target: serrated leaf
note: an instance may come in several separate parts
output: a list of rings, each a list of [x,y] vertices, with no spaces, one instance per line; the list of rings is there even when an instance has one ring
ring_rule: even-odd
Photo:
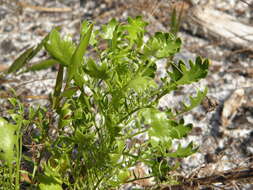
[[[36,71],[37,71],[49,68],[58,63],[58,61],[54,59],[45,59],[47,60],[43,60],[38,63],[27,68],[26,71],[23,72]]]
[[[167,156],[175,158],[181,158],[189,156],[197,152],[198,148],[193,148],[193,142],[189,143],[186,147],[181,147],[181,144],[179,144],[176,151],[171,153],[167,153],[166,156]]]
[[[66,36],[63,38],[61,38],[60,33],[55,29],[54,29],[50,32],[48,41],[44,44],[45,48],[53,58],[59,61],[59,63],[64,65],[67,66],[70,64],[72,55],[73,55],[76,48],[75,44],[73,43],[71,38],[70,36]]]
[[[188,124],[184,125],[184,123],[178,123],[172,120],[169,120],[168,123],[170,130],[170,136],[174,139],[180,139],[187,136],[187,135],[192,129],[192,124]]]
[[[101,36],[103,39],[112,40],[114,35],[114,32],[116,28],[119,23],[114,19],[113,19],[107,24],[102,26],[102,29],[103,33],[102,31]]]
[[[204,61],[201,57],[197,57],[194,64],[190,59],[189,63],[189,67],[191,68],[188,69],[185,64],[181,61],[179,63],[179,67],[178,67],[180,70],[182,75],[179,80],[175,81],[178,85],[191,84],[192,82],[196,82],[200,80],[201,79],[206,77],[208,73],[209,61],[208,59],[204,59]]]
[[[145,45],[144,48],[143,52],[145,56],[154,56],[159,59],[166,58],[167,58],[173,55],[178,52],[179,52],[181,46],[181,42],[180,38],[177,38],[173,35],[169,33],[167,33],[157,32],[154,37],[151,37]]]
[[[89,29],[90,23],[88,21],[84,21],[82,24],[81,28],[81,32],[79,33],[81,33],[81,37],[80,37],[81,39],[85,36]],[[93,31],[91,34],[90,40],[89,42],[92,46],[98,43],[97,42],[96,36],[98,33],[98,31]]]
[[[185,112],[187,112],[191,110],[197,106],[203,101],[206,96],[208,90],[206,87],[204,91],[197,91],[197,95],[196,97],[190,96],[190,104],[188,105],[187,106],[184,102],[183,105],[184,107],[182,111],[180,111],[180,115],[181,114]]]
[[[102,63],[102,65],[100,66],[95,63],[92,59],[88,59],[87,64],[87,69],[84,71],[87,73],[92,77],[101,79],[105,80],[105,79],[109,78],[109,75],[106,63]]]
[[[154,109],[148,108],[150,109],[145,109],[140,112],[139,114],[141,114],[144,119],[145,124],[151,125],[148,131],[148,133],[153,143],[153,145],[158,145],[160,142],[164,144],[165,143],[171,143],[171,140],[176,139],[180,139],[184,137],[190,132],[192,128],[191,124],[186,125],[185,126],[183,122],[179,123],[176,122],[167,118],[167,114],[156,109]]]
[[[4,119],[1,116],[0,119],[0,160],[3,160],[7,162],[10,167],[15,159],[15,150],[14,146],[19,146],[17,145],[16,144],[18,136],[15,134],[18,127],[17,125],[13,125],[9,123]]]
[[[127,90],[131,90],[132,89],[136,92],[141,93],[148,89],[149,88],[157,88],[157,85],[153,79],[147,76],[137,76],[137,77],[131,80],[128,84],[126,88]]]
[[[130,45],[134,43],[135,42],[137,42],[137,44],[141,45],[143,36],[145,31],[145,27],[149,24],[143,20],[141,16],[136,16],[138,17],[134,18],[129,17],[128,20],[128,24],[124,26],[124,30],[125,28],[128,32],[128,36],[130,41]]]

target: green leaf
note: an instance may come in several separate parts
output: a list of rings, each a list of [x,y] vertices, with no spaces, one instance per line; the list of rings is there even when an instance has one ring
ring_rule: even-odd
[[[8,73],[16,72],[26,65],[42,48],[43,46],[47,41],[49,37],[49,35],[47,35],[36,47],[34,46],[28,49],[17,58],[13,63],[8,70]]]
[[[75,44],[73,43],[71,38],[70,36],[66,36],[63,38],[61,38],[60,33],[55,29],[54,29],[50,32],[49,36],[49,40],[44,44],[45,48],[53,58],[60,62],[59,63],[64,65],[67,66],[71,63],[71,58],[76,48]]]
[[[43,60],[38,63],[27,68],[26,71],[23,72],[36,71],[37,71],[49,68],[58,63],[58,61],[54,59],[45,59],[47,60]]]
[[[170,136],[174,139],[180,139],[187,136],[187,135],[192,129],[192,124],[188,124],[184,125],[184,123],[182,119],[179,123],[173,120],[169,120],[168,123],[170,130]]]
[[[117,176],[120,183],[124,183],[130,178],[131,174],[129,170],[127,169],[121,169],[120,171],[119,169],[118,175],[119,176]]]
[[[204,59],[204,61],[201,57],[197,57],[194,64],[190,59],[189,64],[189,68],[188,70],[186,66],[181,60],[179,63],[179,67],[176,68],[179,69],[181,73],[181,75],[180,79],[177,78],[179,77],[175,77],[179,80],[175,80],[178,85],[191,84],[192,82],[196,82],[200,80],[201,79],[206,77],[208,73],[209,64],[209,60],[208,59]],[[172,73],[171,75],[173,75]]]
[[[73,87],[71,88],[66,89],[62,92],[61,96],[65,97],[70,98],[77,92],[78,88]]]
[[[60,175],[58,170],[53,168],[49,165],[45,165],[44,168],[45,168],[44,175],[39,174],[39,180],[40,184],[39,185],[40,190],[63,190],[62,187],[62,182],[60,178]]]
[[[8,73],[16,72],[27,64],[30,59],[30,55],[31,57],[33,50],[34,52],[34,47],[32,47],[28,49],[17,58],[13,63],[8,70]]]
[[[102,31],[101,36],[103,39],[112,40],[114,35],[114,32],[119,23],[114,19],[113,19],[107,24],[102,26],[102,29],[103,33]]]
[[[153,79],[149,77],[145,76],[137,76],[137,77],[131,80],[128,84],[126,88],[127,90],[131,90],[132,89],[136,92],[141,93],[148,89],[149,88],[157,88],[157,85]]]
[[[181,158],[189,156],[197,152],[198,148],[193,148],[193,142],[189,143],[186,147],[181,147],[181,145],[180,143],[176,151],[171,153],[167,153],[166,155],[170,157],[177,158]]]
[[[128,20],[128,24],[124,26],[124,30],[125,28],[128,32],[128,35],[130,43],[130,47],[134,42],[137,42],[137,44],[141,45],[143,36],[144,36],[145,28],[148,24],[147,22],[143,21],[142,17],[140,16],[135,17],[137,18],[133,18],[129,17]]]
[[[200,89],[197,93],[197,96],[195,97],[190,96],[190,104],[188,105],[187,106],[184,102],[183,105],[184,107],[182,111],[180,111],[180,115],[181,114],[185,112],[187,112],[191,110],[200,104],[206,96],[208,90],[206,87],[204,91],[200,91]]]
[[[90,23],[88,21],[84,21],[82,24],[81,28],[81,32],[79,33],[81,33],[81,37],[80,37],[81,39],[85,36],[89,29]],[[93,31],[91,34],[90,40],[89,42],[92,46],[96,45],[98,41],[97,42],[96,36],[98,33],[98,31]]]
[[[120,160],[120,159],[122,156],[122,154],[114,153],[110,153],[109,155],[111,163],[114,165],[118,164]]]
[[[55,181],[55,179],[51,176],[42,176],[38,179],[40,179],[40,183],[39,186],[40,190],[63,190],[61,184],[57,183],[57,181]]]
[[[18,127],[17,125],[13,125],[9,123],[4,119],[0,117],[0,160],[3,160],[7,162],[9,166],[11,166],[13,161],[15,161],[15,146],[19,146],[16,143],[18,138],[16,134]]]
[[[139,114],[143,117],[144,121],[145,124],[150,125],[150,127],[148,131],[148,133],[151,139],[153,146],[157,146],[160,144],[158,143],[166,144],[170,144],[172,139],[180,139],[184,137],[190,132],[192,128],[191,124],[186,125],[185,126],[183,122],[177,123],[176,121],[170,120],[167,118],[167,114],[156,109],[152,108],[142,110]]]
[[[139,70],[141,71],[142,75],[143,76],[147,76],[153,78],[154,78],[156,73],[157,67],[155,62],[150,61],[146,61],[146,63],[140,66]]]
[[[177,38],[173,35],[169,33],[167,33],[157,32],[154,37],[151,37],[145,45],[144,48],[143,52],[145,56],[154,56],[159,59],[166,58],[167,58],[173,55],[178,52],[179,52],[181,46],[181,42],[180,38]]]
[[[88,59],[87,64],[87,69],[84,71],[92,77],[105,80],[105,79],[109,78],[109,75],[106,63],[102,63],[102,65],[100,66],[95,63],[92,59]]]
[[[89,44],[89,40],[90,40],[93,27],[92,23],[89,27],[88,31],[87,31],[86,35],[83,35],[78,46],[75,51],[72,57],[71,58],[71,64],[69,68],[67,82],[68,83],[74,78],[75,81],[79,80],[74,76],[76,76],[78,75],[78,71],[82,64],[83,58],[84,55],[87,48]]]

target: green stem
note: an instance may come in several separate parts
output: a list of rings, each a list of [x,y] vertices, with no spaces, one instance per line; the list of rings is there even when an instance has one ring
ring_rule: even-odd
[[[54,101],[53,102],[53,108],[57,109],[59,105],[60,100],[60,96],[63,82],[64,67],[60,63],[59,68],[56,81],[54,92],[53,97]]]

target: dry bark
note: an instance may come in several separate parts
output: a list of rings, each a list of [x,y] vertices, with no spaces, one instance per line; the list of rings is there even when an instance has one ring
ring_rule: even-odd
[[[203,36],[213,37],[223,42],[221,43],[230,47],[235,47],[246,48],[253,51],[253,27],[249,25],[242,23],[234,17],[221,11],[216,10],[210,6],[194,6],[187,10],[187,15],[184,19],[184,23],[182,26],[186,29]]]
[[[200,178],[187,179],[180,184],[181,185],[167,186],[160,189],[163,190],[191,190],[201,186],[208,186],[212,185],[216,183],[226,183],[236,180],[234,181],[248,180],[253,178],[253,168],[240,168],[242,169],[237,169],[214,175]]]

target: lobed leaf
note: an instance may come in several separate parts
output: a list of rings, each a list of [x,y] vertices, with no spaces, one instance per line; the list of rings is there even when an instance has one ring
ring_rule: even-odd
[[[128,24],[124,26],[124,29],[128,31],[128,37],[130,42],[130,46],[135,42],[140,45],[141,45],[143,36],[144,36],[145,31],[145,27],[149,24],[143,20],[141,16],[136,16],[138,17],[134,18],[129,17],[128,20]]]
[[[197,96],[195,97],[190,96],[190,104],[188,105],[187,106],[184,102],[183,105],[184,106],[183,110],[180,111],[180,115],[181,114],[185,112],[187,112],[198,106],[204,99],[206,96],[208,90],[206,87],[204,91],[200,91],[200,89],[197,93]]]
[[[136,77],[129,82],[126,88],[128,90],[134,89],[133,90],[138,93],[142,93],[149,88],[157,88],[157,85],[153,79],[147,76],[138,76]]]
[[[71,63],[71,58],[75,51],[76,47],[72,40],[70,36],[66,36],[63,38],[61,38],[60,33],[55,29],[54,29],[50,32],[48,41],[44,44],[45,48],[53,58],[60,62],[59,63],[64,65],[67,66]]]
[[[104,31],[100,34],[102,38],[108,40],[112,40],[114,35],[114,32],[119,23],[115,20],[117,19],[113,19],[107,24],[102,26],[102,31]]]
[[[176,122],[167,118],[167,114],[156,109],[152,108],[147,108],[149,109],[145,109],[140,112],[141,115],[144,119],[144,123],[150,125],[150,127],[148,131],[148,133],[151,139],[153,146],[156,146],[160,144],[158,143],[171,143],[171,140],[176,139],[180,139],[184,137],[190,132],[192,128],[192,124],[185,125],[182,121],[179,123]]]
[[[189,70],[186,66],[183,62],[184,61],[179,61],[179,65],[178,66],[172,65],[173,69],[173,73],[169,73],[170,77],[179,85],[190,84],[193,82],[196,82],[200,80],[201,79],[206,77],[208,73],[209,64],[209,60],[208,59],[204,59],[204,61],[201,57],[197,57],[194,64],[190,59],[189,64]],[[179,71],[176,71],[177,70]]]
[[[173,55],[178,52],[179,52],[181,46],[181,42],[180,38],[177,38],[173,35],[169,33],[156,32],[155,36],[151,37],[145,45],[143,50],[143,54],[146,56],[153,56],[159,59],[166,58],[167,58]]]
[[[167,156],[174,158],[180,158],[187,157],[197,152],[198,148],[194,148],[193,146],[193,142],[189,143],[186,147],[182,147],[180,143],[179,146],[178,146],[176,151],[171,153],[167,153]]]

